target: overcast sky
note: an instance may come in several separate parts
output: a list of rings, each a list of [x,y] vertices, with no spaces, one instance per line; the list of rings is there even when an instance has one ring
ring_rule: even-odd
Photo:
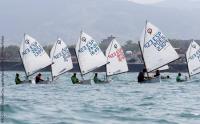
[[[200,39],[200,0],[0,0],[0,34],[5,36],[8,44],[19,44],[23,38],[23,34],[26,33],[34,37],[43,44],[53,44],[58,37],[60,37],[68,44],[76,44],[80,30],[83,30],[98,41],[100,41],[110,35],[118,36],[116,38],[122,42],[129,40],[137,41],[144,26],[145,20],[147,19],[162,30],[166,34],[168,38],[179,39]]]

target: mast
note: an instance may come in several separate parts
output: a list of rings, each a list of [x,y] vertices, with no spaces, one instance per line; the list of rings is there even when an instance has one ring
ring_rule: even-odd
[[[1,94],[1,100],[2,98],[1,105],[1,122],[4,123],[4,115],[5,117],[4,112],[4,84],[5,86],[4,81],[4,36],[2,36],[2,40],[1,38],[2,42],[1,45],[2,43],[1,54],[1,74],[2,72],[1,79],[1,87],[2,85]]]
[[[29,77],[29,76],[26,71],[25,68],[22,58],[20,51],[19,49],[20,60],[21,59],[24,70],[26,77],[27,81]],[[24,40],[25,42],[25,37],[26,33],[24,33]],[[23,46],[23,51],[24,49],[24,44]]]
[[[147,25],[147,21],[146,19],[145,25],[145,29],[144,38],[143,51],[142,50],[140,43],[141,42],[137,42],[139,43],[139,46],[141,53],[144,64],[146,71],[147,69],[146,62],[145,62],[143,54],[144,54],[144,46],[146,39],[146,31]],[[149,79],[149,75],[147,71],[147,76]]]
[[[191,77],[191,76],[189,72],[189,68],[188,64],[187,55],[185,53],[185,58],[187,65],[187,72],[190,79]]]
[[[187,57],[187,51],[185,54],[185,58],[187,65],[187,70],[189,78],[191,78],[191,76],[189,70],[188,62]],[[191,47],[190,46],[191,44],[189,46],[190,50],[189,48],[189,55],[190,57]]]
[[[81,40],[82,36],[81,38],[82,34],[83,31],[81,29],[80,34],[80,38],[79,36],[80,40],[79,46],[78,50],[78,53],[76,53],[76,48],[75,50],[75,54],[77,58],[78,65],[80,70],[81,78],[84,80],[83,74],[82,74],[79,62],[79,52],[82,40],[81,42]],[[77,56],[77,54],[78,54],[78,55]]]
[[[57,39],[56,45],[54,50],[53,55],[51,59],[52,61],[53,62],[53,57],[57,46],[57,42],[59,41]],[[54,77],[53,77],[52,67],[51,67],[51,78],[52,78],[52,82],[54,80]],[[52,63],[53,65],[54,63]],[[51,66],[52,66],[52,65]]]
[[[111,42],[111,46],[108,54],[109,55],[112,48],[113,43],[113,39]],[[106,68],[106,79],[107,81],[109,76],[107,74],[107,65]],[[108,61],[108,56],[107,58],[107,63]]]

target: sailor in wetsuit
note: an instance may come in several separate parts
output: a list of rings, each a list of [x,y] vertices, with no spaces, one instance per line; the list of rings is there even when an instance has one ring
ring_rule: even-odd
[[[35,80],[36,84],[37,83],[44,81],[45,80],[41,79],[41,75],[42,76],[40,72],[36,77]]]
[[[144,77],[144,73],[143,72],[139,72],[138,79],[139,84],[140,83],[144,81],[145,80]]]
[[[147,72],[148,71],[144,68],[142,72],[139,73],[138,78],[138,82],[140,83],[144,81],[146,81],[144,80],[148,77],[145,77],[145,75]]]
[[[20,74],[16,73],[15,82],[16,84],[20,84],[22,82],[19,77],[19,75]]]
[[[102,80],[98,79],[98,74],[96,72],[95,75],[93,79],[95,83],[99,83],[104,82]]]
[[[160,71],[158,70],[156,70],[156,75],[155,73],[154,77],[160,76]]]
[[[75,72],[71,78],[72,83],[75,84],[80,83],[79,79],[76,77],[76,73]]]

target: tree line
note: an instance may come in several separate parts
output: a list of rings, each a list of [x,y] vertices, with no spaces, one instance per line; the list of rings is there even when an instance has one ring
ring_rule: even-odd
[[[11,61],[20,61],[19,48],[19,46],[15,45],[8,45],[10,46],[5,46],[4,51],[4,59]],[[172,39],[170,40],[169,40],[173,47],[178,48],[177,50],[179,54],[185,54],[186,51],[189,45],[192,40],[180,40]],[[139,52],[139,50],[140,50],[137,42],[133,42],[132,40],[129,40],[125,42],[126,43],[122,45],[124,51],[130,51]],[[100,42],[99,44],[101,49],[104,51],[105,51],[108,46],[108,43]],[[50,54],[50,51],[52,47],[52,45],[45,45],[47,46],[43,46],[44,50],[49,54]],[[76,56],[75,55],[74,51],[75,45],[70,45],[72,46],[68,46],[70,51],[72,55],[72,56]],[[200,44],[200,40],[195,40],[196,42]],[[0,49],[0,55],[1,53],[1,47]]]

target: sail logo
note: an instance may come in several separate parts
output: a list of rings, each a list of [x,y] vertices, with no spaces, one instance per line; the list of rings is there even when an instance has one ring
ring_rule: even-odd
[[[148,28],[147,30],[147,34],[148,33],[151,35],[153,31],[151,28]]]
[[[29,40],[27,38],[25,41],[26,44],[29,44]]]
[[[116,45],[115,43],[114,48],[118,49],[116,48],[118,47],[117,44]]]
[[[86,42],[86,38],[84,36],[83,38],[82,36],[81,41]]]
[[[61,40],[59,40],[58,39],[57,44],[61,45]]]
[[[88,50],[91,56],[92,54],[92,56],[96,54],[100,51],[100,49],[97,44],[94,40],[92,40],[87,43],[85,44],[87,45],[85,45],[79,49],[79,52],[82,53]]]
[[[165,47],[167,42],[168,42],[167,38],[160,32],[157,32],[149,41],[144,44],[144,47],[147,48],[151,47],[152,45],[159,51],[160,51]]]
[[[196,49],[196,45],[194,44],[190,45],[193,46],[191,47]]]
[[[64,48],[60,51],[62,52],[60,52],[54,56],[54,59],[60,59],[58,58],[63,57],[65,63],[66,62],[69,60],[67,59],[71,57],[71,56],[69,51],[67,47]]]
[[[108,57],[111,58],[117,57],[118,61],[120,61],[120,62],[125,59],[124,52],[123,54],[123,49],[121,48],[119,49],[114,52],[109,54]]]

